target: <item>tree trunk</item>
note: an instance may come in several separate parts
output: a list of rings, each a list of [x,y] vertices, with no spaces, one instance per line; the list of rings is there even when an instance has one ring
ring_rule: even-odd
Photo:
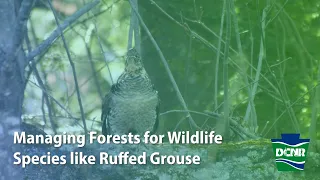
[[[0,27],[1,31],[0,36],[0,140],[0,157],[2,162],[0,165],[0,179],[22,179],[22,169],[18,166],[14,165],[13,154],[15,152],[20,151],[18,145],[13,145],[13,132],[20,130],[20,124],[22,112],[22,105],[23,101],[25,84],[24,71],[26,63],[24,52],[22,48],[22,42],[25,30],[25,23],[29,14],[25,14],[25,12],[30,12],[32,6],[30,3],[34,1],[25,1],[23,5],[30,5],[27,9],[21,8],[22,13],[18,13],[20,8],[20,4],[18,0],[5,0],[0,3]]]

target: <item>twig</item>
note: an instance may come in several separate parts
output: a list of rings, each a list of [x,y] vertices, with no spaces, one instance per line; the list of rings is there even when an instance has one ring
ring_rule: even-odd
[[[29,114],[24,114],[22,118],[23,119],[30,119],[42,117],[44,115],[36,114],[31,114],[33,115]],[[75,120],[81,120],[81,118],[76,117],[72,117],[60,115],[56,115],[52,117],[57,118],[61,118]],[[100,122],[95,120],[97,119],[95,118],[91,119],[87,119],[87,121],[99,122],[100,124]]]
[[[68,57],[69,62],[71,66],[74,79],[76,91],[77,93],[78,103],[80,108],[81,116],[84,127],[85,134],[89,133],[88,132],[85,120],[84,110],[83,109],[80,92],[78,83],[77,76],[74,64],[71,57],[67,44],[65,39],[61,28],[57,18],[56,13],[52,5],[50,0],[48,0],[48,3],[52,12],[53,12],[56,23],[58,27],[58,31],[60,31],[61,36],[64,46],[65,49]]]
[[[198,20],[194,20],[184,17],[183,17],[184,19],[190,22],[198,24],[210,33],[212,34],[220,40],[220,36],[212,30],[204,23]],[[229,46],[230,50],[236,54],[238,54],[238,52],[230,46],[230,48]],[[221,41],[224,45],[225,43],[225,42],[222,38]]]
[[[79,85],[79,88],[81,88],[89,82],[93,77],[92,75],[90,76],[86,79],[86,80],[82,82],[83,83]],[[100,67],[100,68],[96,70],[97,73],[102,71],[105,67],[106,66],[104,66]],[[74,95],[75,92],[76,94],[76,90],[75,89],[70,93],[70,97]]]
[[[43,114],[42,118],[43,116],[44,125],[48,124],[47,123],[47,122],[45,114],[45,110],[44,106],[45,102],[44,95],[45,97],[45,93],[42,92],[41,106],[42,116]]]
[[[211,118],[215,118],[216,119],[220,117],[220,115],[216,113],[213,113],[209,115],[207,113],[197,112],[199,111],[187,110],[170,110],[162,113],[160,113],[160,117],[161,116],[168,114],[177,112],[184,113],[188,112],[191,113],[202,115],[207,116]]]
[[[230,112],[229,105],[229,74],[228,76],[229,62],[228,58],[229,56],[229,49],[231,37],[231,21],[230,12],[231,0],[225,0],[226,6],[226,41],[224,51],[225,49],[223,64],[223,78],[224,98],[224,103],[223,107],[224,117],[224,121],[220,122],[218,122],[218,126],[217,129],[221,130],[220,134],[224,135],[229,128],[230,124],[229,119],[229,110]]]
[[[275,85],[278,87],[280,95],[282,102],[286,108],[288,113],[291,121],[292,121],[296,131],[300,132],[299,124],[297,119],[291,106],[290,105],[290,100],[286,88],[283,77],[283,71],[280,70],[280,74],[281,82],[279,83],[277,78],[273,72],[272,71],[267,61],[265,61],[267,69],[269,72],[273,77],[275,81]],[[285,59],[286,58],[285,51],[286,53],[285,46],[286,40],[285,27],[284,27],[282,22],[280,18],[279,21],[281,25],[283,33],[282,35],[283,39],[283,41],[282,58]],[[279,52],[278,50],[278,54],[279,58],[281,58]],[[270,127],[271,128],[272,128],[274,124]],[[282,116],[283,114],[279,115]]]
[[[286,62],[287,60],[291,60],[292,58],[293,57],[289,57],[279,62],[272,65],[270,65],[270,68],[281,65],[281,64]],[[278,60],[277,59],[277,61],[278,61]]]
[[[250,100],[246,110],[246,113],[244,119],[248,122],[250,118],[250,126],[254,128],[255,130],[257,127],[257,121],[256,117],[254,104],[253,104],[255,97],[255,96],[259,82],[260,77],[261,73],[262,65],[262,60],[263,62],[265,52],[264,45],[266,24],[264,20],[263,22],[262,20],[261,25],[262,32],[260,44],[259,56],[256,74],[255,75],[255,82],[252,87],[251,92],[249,91],[250,95],[249,93]],[[262,18],[262,19],[266,19],[268,6],[263,9]],[[255,115],[254,117],[249,118],[250,114],[251,114],[251,110],[253,111],[253,115]]]
[[[46,115],[45,108],[45,98],[43,98],[47,95],[43,92],[42,91],[41,106],[42,116],[44,123],[44,127],[47,123],[47,119],[45,113]],[[26,33],[25,38],[28,51],[29,52],[30,52],[32,47],[31,46],[30,40],[28,34]],[[26,79],[28,80],[33,70],[32,66],[29,63],[29,70],[27,74],[27,78]],[[36,41],[34,32],[33,25],[30,19],[31,29],[31,31],[34,39],[35,41],[36,44],[38,42]],[[27,30],[26,32],[28,31],[28,28]],[[33,61],[34,60],[30,61],[33,62]],[[26,83],[25,83],[26,85],[28,84]],[[27,25],[26,27],[27,28]]]
[[[135,49],[140,53],[141,53],[141,45],[140,34],[139,21],[133,9],[133,8],[131,9],[130,24],[128,38],[128,45],[127,50],[128,50],[133,47],[132,43],[134,38],[135,45]],[[138,10],[138,0],[133,0],[133,7]]]
[[[45,101],[48,111],[49,116],[49,120],[54,134],[57,134],[57,128],[55,122],[53,121],[52,114],[52,110],[51,108],[49,99],[47,95],[43,91],[42,94],[42,105],[41,107],[43,115],[44,121],[46,124],[45,111],[43,104],[44,105],[43,101]],[[37,81],[42,89],[46,90],[46,88],[41,78],[36,66],[34,59],[31,62],[31,64],[29,64],[30,70],[32,69],[36,77]],[[27,32],[25,38],[28,50],[29,51],[31,50],[31,46],[28,35],[27,36]]]
[[[286,0],[286,1],[283,5],[279,10],[275,16],[270,20],[266,23],[266,27],[276,18],[277,18],[280,13],[281,13],[288,2],[288,0]]]
[[[189,76],[190,66],[190,62],[192,58],[191,53],[192,55],[192,44],[193,40],[192,37],[189,37],[189,42],[187,54],[187,60],[185,64],[185,82],[184,93],[183,93],[186,98],[187,96],[188,92],[187,94],[188,82]]]
[[[230,98],[236,95],[242,91],[244,89],[248,87],[246,86],[250,86],[254,83],[252,82],[251,84],[243,86],[244,87],[241,87],[235,92],[228,97]],[[224,103],[225,102],[221,102],[218,106],[214,111],[217,111]],[[244,100],[240,102],[240,104],[244,103],[249,99],[245,98]]]
[[[319,103],[320,97],[320,87],[317,87],[314,92],[314,98],[311,99],[313,99],[312,106],[311,120],[309,128],[309,136],[311,140],[312,143],[313,141],[313,145],[314,145],[317,135],[317,121],[319,122],[319,120],[317,120],[317,115],[318,115],[320,107]],[[318,70],[317,81],[319,85],[320,79],[320,64],[318,61]]]
[[[134,11],[135,10],[132,10],[131,15],[132,21],[133,21],[134,37],[135,47],[138,52],[141,53],[141,46],[140,33],[139,20]],[[132,3],[133,1],[133,6],[136,10],[138,13],[138,0],[133,0]]]
[[[100,97],[100,100],[102,100],[104,95],[102,93],[99,81],[98,82],[98,78],[96,74],[96,69],[93,62],[92,58],[92,54],[87,42],[85,42],[85,46],[87,53],[90,64],[91,69],[92,71],[92,75],[97,88],[98,93]]]
[[[211,43],[201,36],[195,32],[190,29],[187,25],[184,25],[180,23],[172,17],[166,12],[156,3],[152,0],[150,0],[151,4],[155,5],[162,13],[175,23],[189,32],[191,37],[193,37],[197,39],[205,45],[210,48],[216,51],[222,55],[224,56],[224,53],[220,51],[221,52],[218,52],[216,47]],[[234,62],[234,60],[229,57],[228,56],[228,60],[230,60],[235,67],[239,70],[240,75],[244,76],[245,74],[246,76],[246,72],[243,72],[241,68]],[[273,88],[275,92],[279,93],[277,88],[268,80],[268,78],[263,75],[260,76]],[[253,64],[246,61],[243,61],[249,65],[253,70],[257,71],[257,69],[252,65]],[[238,53],[234,50],[230,48],[230,49],[238,55]],[[251,77],[250,78],[250,80],[253,80]]]
[[[35,45],[38,46],[38,43],[35,37],[36,37],[35,29],[34,28],[32,19],[30,18],[29,20],[30,24],[30,28],[29,30],[31,31],[31,35],[32,35],[34,42],[35,40]],[[28,71],[27,69],[26,71],[27,71],[26,79],[27,81],[30,77],[32,73],[33,69],[31,68],[30,67],[31,67],[30,65]],[[30,45],[30,51],[28,49],[28,54],[31,50],[31,48],[32,48]],[[43,57],[41,56],[39,57],[37,58],[40,59]],[[25,85],[26,87],[27,83],[25,83]],[[25,86],[24,90],[26,88]],[[34,60],[33,58],[32,60]]]
[[[88,17],[82,20],[78,20],[80,21],[76,23],[76,25],[85,23],[86,22],[101,15],[106,12],[110,10],[111,13],[113,6],[117,3],[121,2],[121,0],[114,0],[112,5],[109,6],[103,9],[101,9],[101,11],[94,13],[92,14],[94,15],[88,15]],[[65,30],[67,31],[70,29]]]
[[[98,81],[98,78],[96,74],[96,70],[94,65],[92,57],[92,53],[89,46],[91,39],[92,33],[92,29],[89,29],[87,32],[87,34],[89,30],[90,32],[91,33],[86,35],[87,38],[84,37],[78,32],[71,27],[71,28],[83,41],[84,42],[86,51],[88,56],[89,62],[92,72],[92,76],[97,89],[101,101],[103,98],[103,96],[100,85]],[[81,88],[81,85],[80,86]]]
[[[297,41],[300,45],[302,49],[307,55],[311,62],[312,61],[316,59],[316,58],[313,57],[308,50],[304,44],[304,42],[297,27],[295,22],[294,21],[289,15],[286,11],[287,10],[283,9],[283,13],[287,18],[289,23],[292,27],[293,28],[289,28],[295,33]],[[279,8],[281,8],[279,4],[277,2],[276,5]],[[301,49],[298,50],[301,51]]]
[[[189,28],[186,23],[181,23],[176,20],[161,8],[157,3],[152,0],[150,0],[151,4],[156,6],[162,13],[179,26],[183,28],[188,32],[189,32],[192,37],[194,37],[208,46],[212,48],[218,52],[216,47],[207,41],[201,36],[194,31]],[[220,37],[203,23],[198,21],[198,20],[196,21],[190,20],[184,17],[184,19],[185,19],[192,22],[200,24],[202,27],[218,38],[220,38]],[[238,54],[238,52],[237,52],[230,46],[229,48],[236,54]],[[223,43],[226,43],[224,42],[226,41],[222,40]],[[223,56],[223,52],[219,52],[222,54]]]
[[[133,36],[134,32],[133,25],[134,21],[133,23],[133,18],[132,14],[134,13],[133,9],[131,12],[130,24],[128,34],[128,40],[127,47],[127,51],[133,47],[132,43],[133,41]]]
[[[268,130],[268,131],[265,132],[264,136],[266,136],[272,128],[278,121],[289,109],[290,108],[291,108],[298,102],[303,98],[304,98],[304,96],[308,94],[316,88],[320,86],[320,84],[316,84],[318,85],[313,86],[310,90],[305,93],[295,101],[287,107],[286,108],[278,117],[272,124]]]
[[[211,43],[204,38],[193,31],[185,25],[184,25],[180,23],[172,17],[166,12],[156,3],[152,0],[150,0],[152,4],[156,6],[161,12],[171,20],[178,25],[183,28],[191,34],[189,35],[197,39],[205,45],[210,48],[214,50],[224,56],[224,53],[220,51],[221,52],[218,52],[216,47]],[[239,71],[239,72],[242,76],[246,75],[246,73],[242,71],[242,70],[229,56],[228,58]],[[261,75],[264,80],[277,92],[278,92],[278,90],[265,76]],[[253,70],[257,71],[255,67],[250,63],[246,61],[243,62],[247,63]],[[238,55],[238,53],[234,50],[230,48],[230,50],[231,50]],[[250,80],[253,80],[251,77],[250,78]]]
[[[251,123],[248,124],[253,128],[251,129],[256,129],[257,127],[257,117],[255,108],[254,103],[254,94],[256,94],[256,92],[252,92],[251,86],[248,79],[247,75],[245,76],[243,76],[245,83],[250,86],[247,86],[247,90],[249,98],[248,98],[249,100],[247,110],[244,119],[244,121],[249,121],[249,117]],[[234,2],[233,0],[232,3],[232,13],[234,21],[236,36],[236,37],[239,53],[242,60],[244,56],[242,48],[241,41],[239,33],[238,22],[235,9]],[[254,85],[258,84],[258,82],[255,84]],[[251,47],[253,47],[252,45]],[[259,73],[260,75],[260,72]]]
[[[45,52],[60,35],[62,35],[63,31],[76,21],[78,20],[78,18],[89,11],[94,7],[100,2],[100,0],[96,0],[93,2],[89,3],[69,17],[58,27],[53,31],[49,37],[45,40],[37,47],[31,52],[28,54],[26,58],[27,62],[31,61],[33,58]]]
[[[176,113],[174,112],[183,113],[188,112],[196,114],[205,116],[211,118],[216,119],[220,119],[224,116],[222,115],[217,113],[211,112],[201,112],[189,110],[188,111],[184,110],[171,110],[160,114],[161,115],[165,115],[171,113]],[[253,134],[247,130],[242,127],[241,126],[240,124],[233,119],[229,117],[230,123],[231,126],[235,128],[239,131],[240,131],[245,135],[250,138],[257,139],[255,138],[260,138],[257,135]]]
[[[244,128],[237,122],[234,119],[230,118],[229,117],[230,125],[230,126],[234,127],[238,130],[240,131],[245,135],[250,138],[255,139],[259,138],[258,136],[250,132]],[[218,114],[211,112],[205,112],[208,113],[210,115],[214,115],[214,116]]]
[[[172,74],[168,64],[156,41],[155,40],[138,12],[135,8],[132,3],[132,0],[129,0],[129,1],[139,20],[142,25],[142,26],[148,35],[157,51],[167,72],[171,82],[175,90],[179,100],[184,109],[184,110],[188,110],[188,108],[182,96],[178,87]],[[188,111],[187,113],[190,124],[197,129],[201,129],[200,128],[194,121],[192,117]]]
[[[29,82],[42,90],[42,92],[43,92],[48,95],[48,97],[56,103],[60,108],[66,112],[69,117],[75,120],[78,120],[79,118],[74,117],[61,103],[52,96],[44,89],[43,89],[35,83],[29,80]],[[79,126],[83,128],[83,126],[76,121],[74,122],[79,125]]]
[[[220,57],[220,53],[217,53],[215,68],[215,73],[214,90],[214,106],[215,110],[217,110],[218,104],[218,85],[219,67]],[[219,36],[218,47],[217,51],[220,52],[221,50],[221,46],[223,31],[224,19],[225,13],[225,9],[226,3],[224,0],[222,11],[222,13],[220,25],[220,31]]]
[[[98,31],[96,24],[96,21],[94,24],[96,36],[97,36],[98,42],[102,55],[103,56],[106,63],[106,64],[109,74],[111,81],[112,84],[114,84],[113,78],[111,72],[110,68],[109,67],[108,60],[106,58],[104,50],[102,45],[101,40],[99,36]]]

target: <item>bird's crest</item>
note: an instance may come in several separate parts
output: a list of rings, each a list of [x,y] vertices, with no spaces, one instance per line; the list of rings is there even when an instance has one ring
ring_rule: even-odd
[[[126,57],[125,70],[127,73],[132,74],[136,74],[140,73],[143,69],[143,64],[141,58],[141,57],[135,48],[131,48],[127,53]]]

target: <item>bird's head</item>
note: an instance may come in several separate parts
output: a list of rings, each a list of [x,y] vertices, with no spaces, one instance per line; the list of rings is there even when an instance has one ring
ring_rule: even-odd
[[[131,48],[127,53],[125,65],[125,71],[130,74],[137,74],[141,73],[142,70],[143,72],[143,64],[141,58],[141,57],[135,48]]]

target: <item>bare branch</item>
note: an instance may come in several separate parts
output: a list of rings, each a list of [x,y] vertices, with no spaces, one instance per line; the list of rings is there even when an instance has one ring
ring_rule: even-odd
[[[219,69],[220,57],[220,53],[217,53],[216,60],[215,69],[215,73],[214,90],[214,107],[216,111],[218,108],[218,81]],[[226,3],[224,0],[223,6],[221,19],[220,26],[220,31],[219,36],[218,47],[217,51],[220,52],[221,50],[221,43],[223,40],[222,41],[223,29],[224,22],[225,10]]]
[[[47,94],[43,92],[42,97],[42,107],[41,107],[43,114],[44,122],[46,122],[45,114],[45,110],[43,104],[44,100],[45,102],[48,110],[50,125],[51,123],[51,127],[54,133],[57,134],[56,128],[57,130],[57,128],[53,120],[52,115],[52,110],[51,108],[49,99]],[[29,64],[30,68],[30,71],[34,70],[33,71],[35,74],[37,81],[41,88],[41,89],[46,90],[46,88],[42,80],[38,71],[34,59],[33,61],[32,59],[31,64]],[[26,34],[26,38],[25,38],[28,50],[29,51],[31,50],[31,46],[30,43],[29,38]]]
[[[206,112],[201,112],[190,110],[184,111],[186,110],[170,110],[160,114],[161,115],[165,115],[171,113],[182,113],[189,112],[191,113],[205,116],[209,118],[218,119],[218,120],[224,117],[222,116],[224,115],[212,112],[204,111]],[[253,134],[241,126],[237,121],[230,117],[229,116],[230,125],[234,128],[239,131],[243,134],[250,138],[257,139],[255,138],[260,138],[257,135]]]
[[[217,129],[222,132],[219,132],[223,135],[227,134],[226,131],[229,130],[230,125],[229,118],[229,110],[230,112],[229,105],[230,107],[229,100],[229,74],[228,76],[229,62],[228,58],[229,56],[229,49],[231,38],[231,22],[230,9],[231,1],[233,0],[225,0],[226,6],[226,41],[224,50],[225,50],[224,54],[223,65],[223,74],[224,102],[223,108],[224,116],[224,121],[218,124]]]
[[[17,19],[17,22],[15,26],[15,34],[14,38],[13,49],[11,50],[15,50],[18,46],[20,46],[25,34],[25,33],[22,32],[25,30],[25,26],[28,19],[33,6],[35,0],[22,0]]]
[[[45,52],[60,35],[62,35],[63,31],[76,21],[78,20],[78,18],[89,11],[94,7],[100,2],[100,0],[96,0],[93,2],[89,3],[69,17],[58,27],[53,31],[49,37],[45,40],[37,47],[31,52],[27,55],[27,59],[26,57],[27,62],[31,61],[33,58]]]
[[[35,83],[29,80],[28,82],[29,82],[35,86],[39,88],[46,94],[47,94],[48,97],[54,102],[63,110],[67,113],[68,117],[69,117],[75,120],[78,120],[79,118],[74,117],[67,109],[66,107],[65,107],[57,100],[52,96],[44,89],[42,89],[43,88],[39,86]],[[80,124],[76,121],[74,122],[79,125],[79,126],[83,128],[81,124]]]
[[[62,30],[59,22],[58,21],[56,13],[52,5],[50,0],[48,0],[48,5],[49,3],[50,8],[54,15],[56,23],[58,27],[58,31],[60,31],[61,36],[68,58],[70,64],[72,69],[75,85],[76,90],[77,94],[78,102],[80,108],[81,116],[84,127],[85,135],[88,132],[85,120],[84,110],[83,109],[81,97],[78,83],[77,76],[74,63],[73,62],[65,39],[63,34],[63,30]]]
[[[95,33],[97,37],[100,49],[103,56],[105,60],[106,64],[109,74],[111,81],[112,84],[114,84],[114,81],[112,77],[111,71],[109,67],[108,60],[106,58],[104,50],[102,44],[101,40],[99,36],[98,31],[96,24],[96,21],[94,24],[95,29]]]
[[[133,47],[132,43],[134,38],[135,47],[138,52],[141,53],[141,45],[140,34],[139,21],[137,17],[133,8],[131,10],[130,20],[130,24],[128,38],[128,46],[127,48],[128,50]],[[133,7],[138,11],[138,0],[133,0],[132,2]]]
[[[78,32],[72,28],[71,28],[83,41],[85,45],[85,47],[87,54],[89,62],[92,72],[92,76],[98,92],[101,101],[103,99],[103,95],[101,89],[101,87],[99,83],[97,75],[97,71],[94,64],[92,56],[92,53],[90,48],[90,44],[93,30],[92,29],[88,30],[90,31],[89,40],[85,40],[87,39],[84,37]],[[81,86],[82,85],[78,86],[81,87]]]
[[[150,32],[148,28],[145,24],[143,20],[135,7],[133,6],[132,1],[133,0],[129,0],[130,3],[132,8],[136,14],[142,26],[148,35],[157,51],[167,72],[171,82],[175,90],[179,100],[185,111],[186,110],[187,112],[188,108],[183,98],[172,74],[169,66],[167,62],[157,43]],[[200,128],[194,121],[190,113],[188,111],[187,113],[189,121],[190,124],[197,129],[201,129]]]

